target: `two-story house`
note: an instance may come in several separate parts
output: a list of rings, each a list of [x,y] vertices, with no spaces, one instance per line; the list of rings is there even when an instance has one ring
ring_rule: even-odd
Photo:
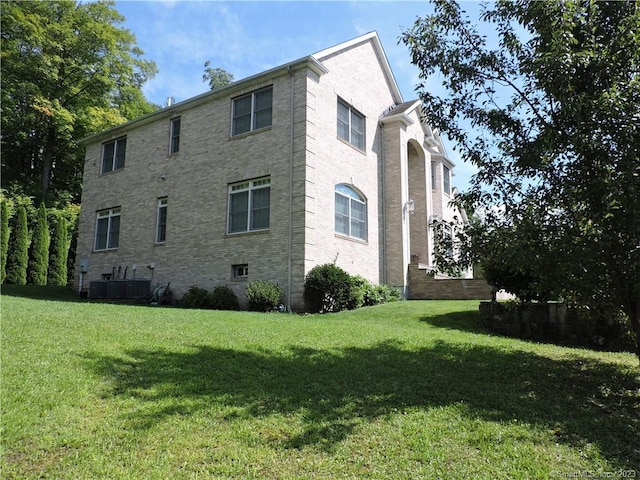
[[[377,34],[373,32],[179,103],[84,139],[86,156],[76,264],[85,287],[92,281],[123,276],[152,279],[152,284],[169,284],[178,296],[194,284],[211,290],[218,285],[230,285],[241,299],[246,282],[259,279],[275,281],[286,291],[285,303],[294,310],[303,309],[303,284],[306,273],[314,266],[332,261],[349,272],[361,275],[374,282],[407,288],[408,265],[412,256],[425,266],[432,263],[433,238],[429,224],[434,217],[450,219],[458,214],[451,206],[453,164],[448,158],[439,136],[424,121],[419,100],[404,102]]]

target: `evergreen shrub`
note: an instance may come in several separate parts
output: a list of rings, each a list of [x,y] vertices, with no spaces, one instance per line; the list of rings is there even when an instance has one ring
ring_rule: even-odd
[[[233,290],[227,286],[216,286],[210,296],[211,304],[211,308],[218,310],[239,310],[239,302],[237,296]]]
[[[188,290],[182,297],[179,302],[179,306],[184,308],[201,309],[213,309],[212,302],[211,293],[207,290],[203,288],[195,286],[191,286]]]
[[[268,281],[258,280],[248,284],[245,294],[248,301],[248,308],[250,311],[269,312],[276,311],[278,308],[284,296],[284,290],[275,283]]]
[[[42,286],[47,284],[47,273],[49,261],[49,256],[50,238],[46,208],[42,202],[36,213],[36,220],[33,232],[28,267],[28,283]]]
[[[27,224],[27,219],[26,210],[23,205],[19,205],[13,218],[13,228],[10,235],[7,257],[6,274],[5,282],[9,284],[22,285],[26,285],[27,281],[27,271],[29,255],[29,234]]]
[[[351,298],[352,284],[351,276],[345,271],[333,263],[316,266],[310,270],[305,278],[303,294],[307,311],[316,313],[335,312],[347,309],[354,302]]]

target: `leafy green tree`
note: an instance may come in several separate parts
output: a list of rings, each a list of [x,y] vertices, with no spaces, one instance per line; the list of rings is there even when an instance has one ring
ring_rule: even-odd
[[[56,214],[52,223],[53,227],[53,233],[51,236],[51,240],[49,260],[49,266],[47,274],[47,281],[48,285],[63,286],[67,285],[67,266],[69,247],[68,230],[67,223],[63,215]]]
[[[0,203],[0,233],[1,237],[0,252],[0,283],[4,283],[6,276],[6,269],[10,230],[9,227],[9,215],[7,202],[3,199]]]
[[[203,82],[208,82],[211,90],[214,90],[228,85],[234,81],[234,76],[230,73],[221,68],[214,68],[210,66],[210,61],[206,61],[204,65],[205,72],[203,75]]]
[[[80,2],[60,0],[31,2],[9,1],[0,2],[0,14],[2,18],[2,53],[1,98],[3,110],[2,121],[2,159],[3,183],[11,190],[47,199],[49,192],[77,199],[80,195],[84,153],[77,140],[90,134],[148,112],[156,108],[144,99],[140,87],[157,72],[155,63],[142,59],[133,34],[119,25],[124,19],[115,9],[112,1]]]
[[[43,202],[37,210],[36,222],[33,230],[28,267],[28,283],[36,285],[47,285],[47,274],[49,257],[50,237],[46,208]]]
[[[14,216],[12,218],[13,222],[13,226],[9,240],[5,283],[20,285],[26,285],[27,281],[27,270],[29,255],[29,234],[27,224],[27,218],[26,209],[23,205],[19,205]]]
[[[479,213],[500,210],[502,215],[488,215],[467,244],[478,249],[464,258],[479,261],[506,256],[519,273],[533,272],[540,293],[551,290],[569,301],[624,310],[630,320],[636,335],[640,339],[640,71],[640,3],[632,1],[608,2],[574,2],[500,1],[482,9],[479,19],[470,19],[454,1],[435,0],[433,14],[417,20],[413,27],[403,33],[401,40],[410,48],[413,63],[419,67],[422,81],[418,88],[429,121],[458,145],[462,158],[478,167],[470,190],[460,197],[460,204]],[[447,94],[435,95],[427,82],[437,77],[442,83]],[[495,30],[495,35],[487,37],[477,32],[480,22]],[[507,243],[507,232],[516,237]]]

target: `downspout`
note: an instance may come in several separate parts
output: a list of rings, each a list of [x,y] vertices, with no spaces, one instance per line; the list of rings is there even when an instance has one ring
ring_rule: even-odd
[[[292,267],[293,245],[293,198],[294,176],[294,73],[290,65],[287,69],[290,76],[290,163],[289,206],[289,233],[288,256],[287,286],[286,297],[286,310],[292,313],[291,303],[292,281]]]
[[[382,284],[387,284],[387,268],[386,245],[386,218],[385,211],[386,213],[385,205],[386,201],[385,178],[385,160],[384,151],[385,147],[384,136],[384,126],[382,122],[379,122],[379,126],[381,130],[380,140],[381,144],[380,152],[381,158],[381,213],[380,217],[382,221],[382,280]]]

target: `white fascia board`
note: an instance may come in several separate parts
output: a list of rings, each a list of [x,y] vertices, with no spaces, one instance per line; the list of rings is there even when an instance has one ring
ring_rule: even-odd
[[[323,50],[312,55],[315,58],[321,61],[326,58],[349,48],[366,42],[371,41],[380,60],[385,75],[389,84],[394,101],[398,104],[403,103],[402,95],[388,61],[388,59],[376,31],[372,31],[358,37]]]
[[[287,73],[297,71],[307,67],[319,76],[328,73],[328,69],[312,56],[308,56],[232,83],[226,86],[196,96],[150,113],[111,128],[81,139],[78,143],[85,146],[100,141],[119,136],[134,128],[165,118],[170,118],[190,109],[215,99],[225,97],[232,98],[235,93],[256,84],[274,79]]]
[[[408,127],[415,122],[405,113],[400,113],[395,115],[385,117],[380,120],[381,124],[390,124],[398,121]]]

